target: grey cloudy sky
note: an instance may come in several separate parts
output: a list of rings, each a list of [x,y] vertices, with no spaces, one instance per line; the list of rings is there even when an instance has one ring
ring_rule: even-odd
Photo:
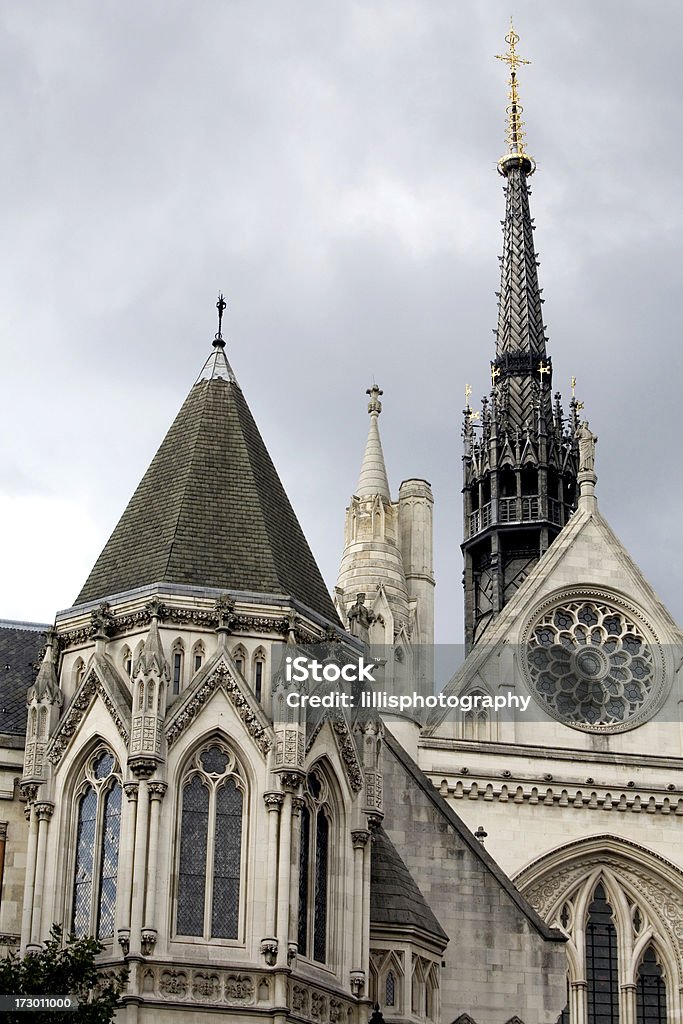
[[[676,0],[572,0],[450,0],[234,0],[52,3],[0,4],[1,194],[0,336],[2,340],[0,616],[45,621],[71,603],[203,363],[215,328],[215,292],[228,294],[228,354],[329,586],[334,583],[341,549],[344,508],[354,487],[367,430],[365,390],[374,378],[384,388],[383,439],[393,491],[409,475],[429,478],[436,498],[437,639],[456,643],[462,636],[461,583],[460,421],[466,382],[479,394],[487,390],[504,201],[495,162],[502,152],[507,70],[498,61],[512,6],[522,54],[534,62],[520,74],[529,150],[539,162],[531,199],[555,381],[567,400],[571,373],[597,435],[600,507],[678,620],[683,620],[680,297],[682,208],[680,182],[683,6]]]

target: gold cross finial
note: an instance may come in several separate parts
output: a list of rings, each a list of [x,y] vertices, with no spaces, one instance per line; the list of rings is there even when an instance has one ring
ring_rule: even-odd
[[[508,144],[508,154],[499,161],[499,170],[501,174],[506,174],[510,166],[523,166],[527,174],[531,174],[535,168],[534,161],[525,153],[523,123],[522,116],[523,108],[519,100],[517,77],[517,69],[522,65],[527,65],[531,63],[528,59],[521,57],[517,52],[516,48],[520,37],[515,31],[511,18],[509,31],[505,38],[509,48],[505,54],[496,55],[496,58],[507,64],[510,70],[509,87],[509,104],[506,109],[507,115],[507,125],[506,136]],[[510,157],[516,158],[511,161]]]
[[[501,371],[500,367],[496,366],[495,364],[491,364],[491,382],[494,387],[497,380],[500,375],[501,375]]]
[[[508,52],[503,55],[496,55],[496,58],[508,64],[512,73],[516,72],[518,66],[523,64],[528,65],[530,61],[518,55],[516,51],[516,47],[520,39],[519,35],[515,31],[511,17],[510,22],[510,30],[504,39],[508,44]]]
[[[550,373],[550,368],[545,361],[541,360],[538,368],[538,372],[541,379],[541,383],[543,383],[544,377]]]

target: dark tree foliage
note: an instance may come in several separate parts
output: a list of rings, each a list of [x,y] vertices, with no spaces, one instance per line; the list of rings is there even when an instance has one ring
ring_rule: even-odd
[[[77,995],[80,1005],[75,1011],[33,1011],[2,1014],[3,1024],[110,1024],[119,1005],[119,998],[125,987],[128,975],[128,968],[104,971],[96,962],[96,957],[105,947],[95,938],[70,936],[64,944],[60,925],[53,925],[48,939],[39,952],[20,957],[15,952],[0,960],[0,994],[32,996],[49,995]]]

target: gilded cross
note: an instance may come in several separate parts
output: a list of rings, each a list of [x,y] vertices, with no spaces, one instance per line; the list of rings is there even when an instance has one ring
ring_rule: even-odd
[[[510,24],[510,30],[505,39],[509,48],[507,53],[503,55],[496,55],[496,58],[508,64],[512,73],[516,72],[518,66],[523,64],[528,65],[530,61],[519,56],[515,50],[520,38],[513,28],[512,18]]]
[[[538,368],[538,373],[543,384],[544,376],[550,374],[550,368],[546,362],[541,361]]]
[[[495,366],[495,364],[491,364],[491,382],[494,387],[497,380],[500,375],[501,375],[501,371],[500,367]]]

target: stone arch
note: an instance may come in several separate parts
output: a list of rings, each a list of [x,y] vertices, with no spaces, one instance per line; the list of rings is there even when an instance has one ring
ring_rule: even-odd
[[[602,884],[612,912],[618,940],[619,978],[620,986],[634,986],[642,958],[649,947],[653,947],[666,983],[670,1019],[680,1019],[683,979],[683,871],[667,859],[639,844],[613,835],[605,834],[585,838],[557,848],[530,863],[513,880],[543,920],[567,934],[568,974],[570,989],[585,986],[585,968],[584,949],[588,906],[598,884]],[[571,998],[573,1021],[582,1021],[580,998]]]

